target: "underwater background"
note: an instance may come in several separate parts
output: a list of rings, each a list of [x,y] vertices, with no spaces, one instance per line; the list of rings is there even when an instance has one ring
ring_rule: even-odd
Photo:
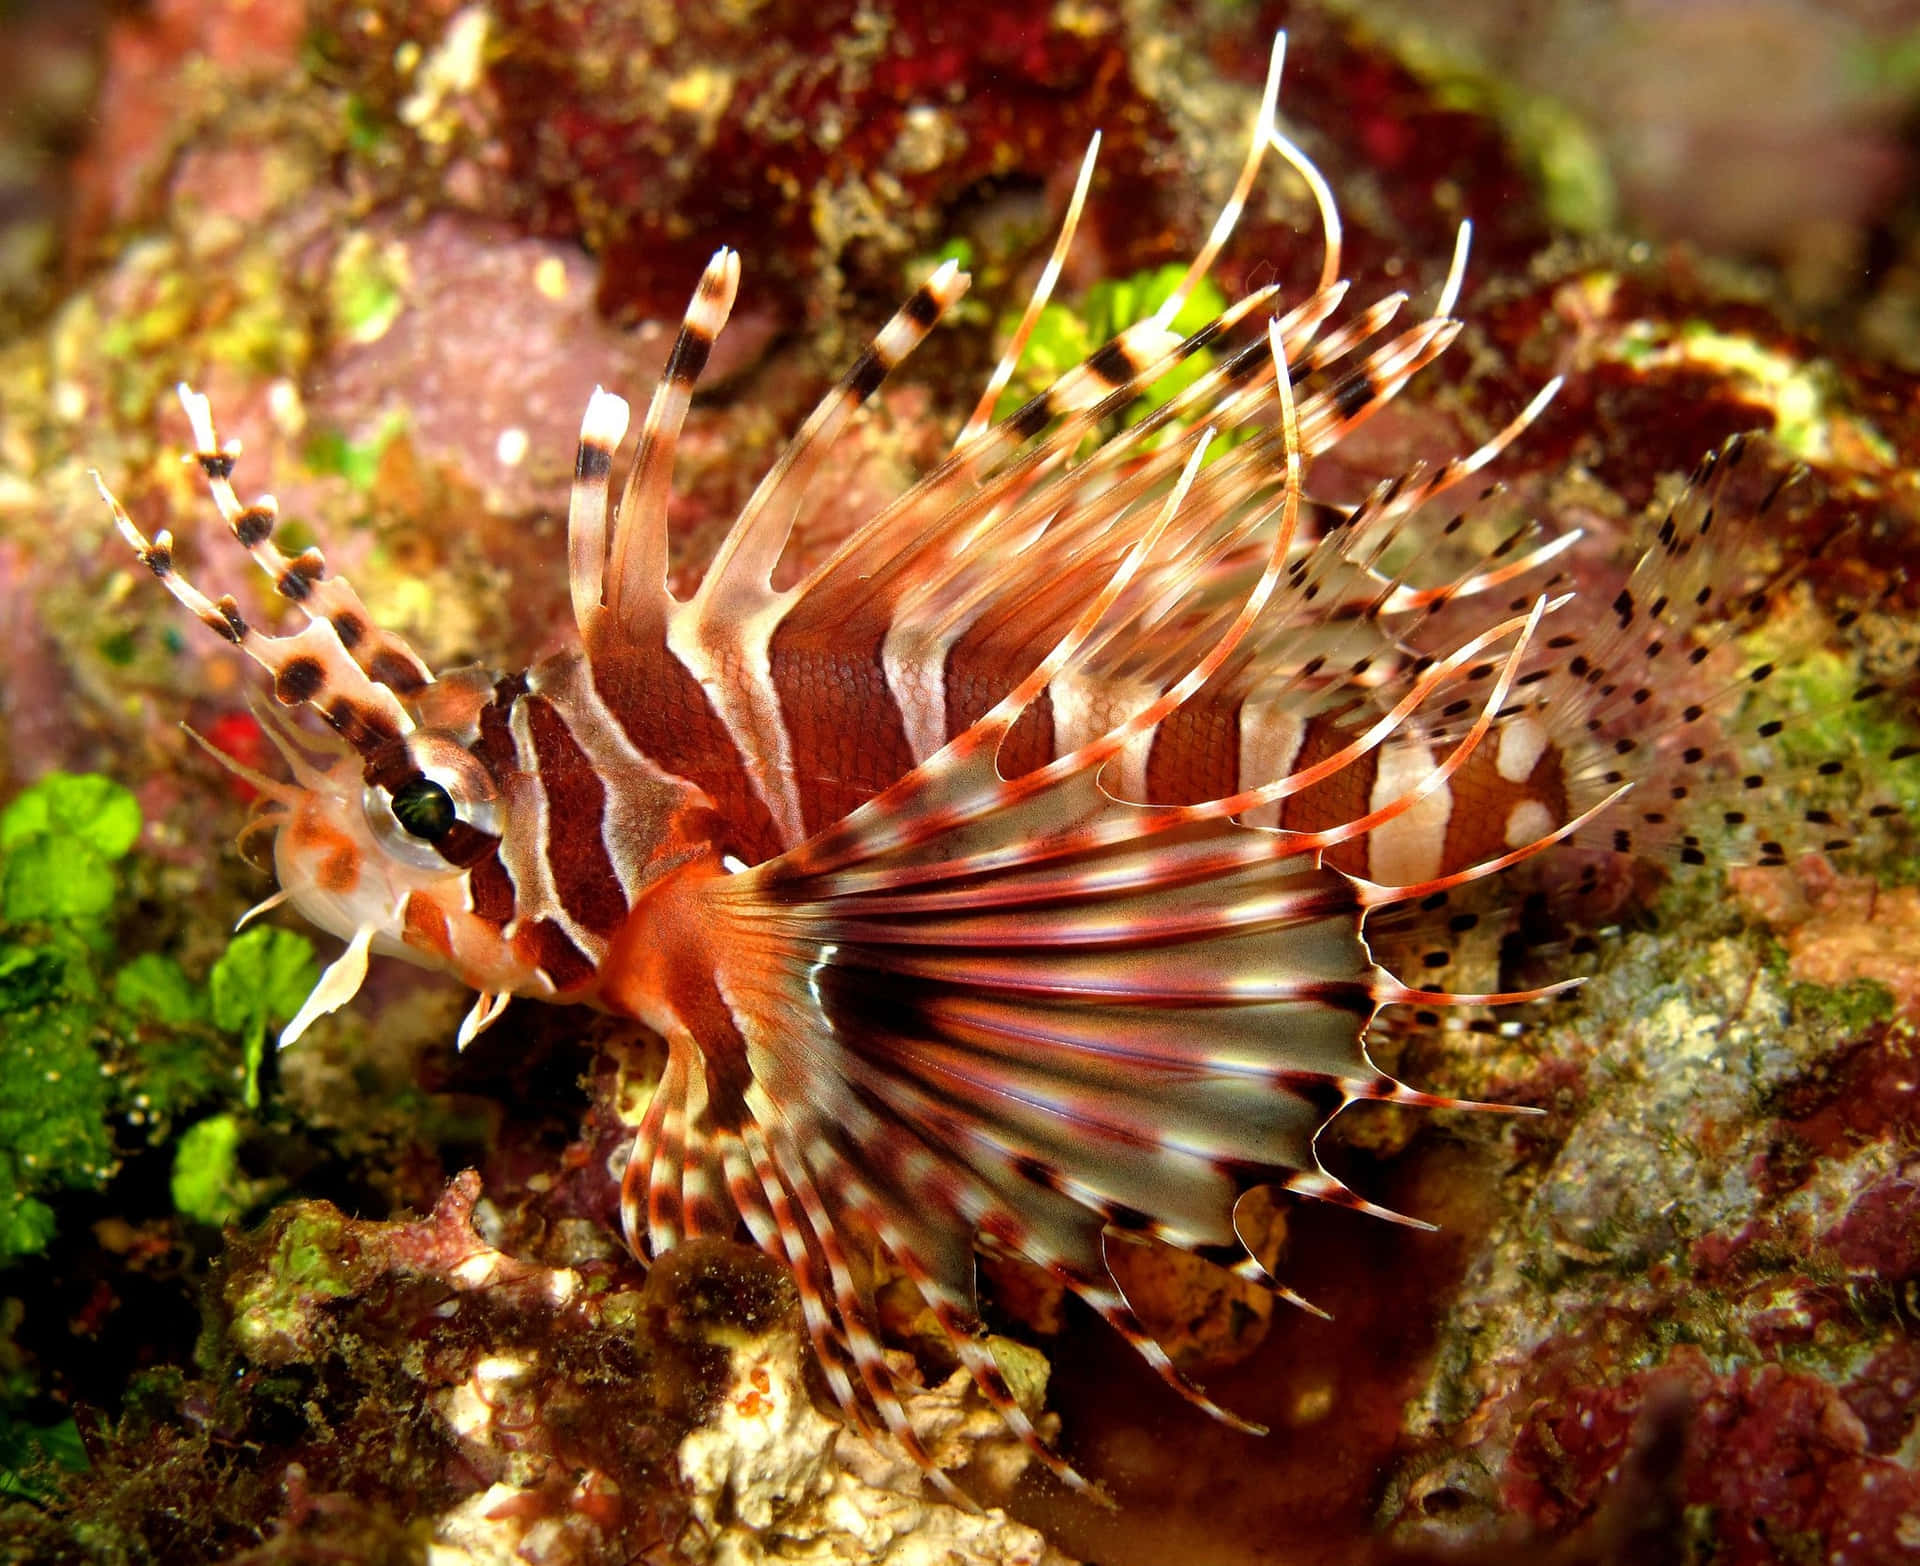
[[[278,494],[287,548],[312,541],[433,664],[525,664],[569,634],[563,528],[580,411],[594,385],[648,390],[700,267],[721,243],[741,251],[745,278],[680,449],[675,545],[696,568],[816,396],[936,260],[961,258],[971,295],[846,438],[834,488],[800,519],[802,556],[939,459],[1026,297],[1092,131],[1106,138],[1086,223],[1020,373],[1031,391],[1155,302],[1230,188],[1276,29],[1290,37],[1280,113],[1338,194],[1357,297],[1437,288],[1463,217],[1476,225],[1462,343],[1337,455],[1359,477],[1471,447],[1557,373],[1568,385],[1502,465],[1548,526],[1619,544],[1729,434],[1760,429],[1805,467],[1773,540],[1802,588],[1761,633],[1808,706],[1875,681],[1902,703],[1892,717],[1834,717],[1818,743],[1875,754],[1911,739],[1920,595],[1920,4],[1770,0],[1615,3],[862,3],[216,0],[44,4],[0,2],[0,1544],[14,1561],[1102,1561],[1894,1561],[1920,1557],[1920,856],[1901,827],[1871,857],[1618,878],[1585,989],[1520,1035],[1432,1033],[1391,1067],[1421,1087],[1545,1109],[1540,1119],[1362,1110],[1341,1119],[1337,1168],[1368,1196],[1442,1226],[1425,1235],[1276,1199],[1266,1249],[1325,1322],[1162,1255],[1125,1280],[1183,1365],[1270,1437],[1236,1435],[1177,1403],[1109,1333],[1013,1268],[986,1271],[990,1327],[1111,1511],[1053,1488],[948,1374],[907,1296],[888,1325],[928,1378],[923,1414],[986,1514],[944,1507],[896,1455],[854,1449],[804,1396],[807,1359],[787,1278],[749,1249],[693,1246],[644,1274],[619,1245],[614,1160],[659,1066],[654,1044],[596,1015],[519,1005],[462,1056],[451,1047],[467,994],[394,962],[284,1058],[270,1044],[338,947],[280,915],[231,933],[272,884],[238,849],[251,793],[180,732],[270,768],[244,665],[157,591],[114,535],[89,473],[98,469],[148,530],[171,525],[208,589],[267,604],[202,493],[173,386],[189,378],[246,444],[240,483]],[[1222,303],[1268,281],[1310,290],[1321,253],[1299,182],[1270,170],[1216,275]]]

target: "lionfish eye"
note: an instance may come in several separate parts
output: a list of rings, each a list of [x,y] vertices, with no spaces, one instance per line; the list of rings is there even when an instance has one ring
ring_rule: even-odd
[[[360,797],[366,824],[379,847],[399,861],[418,870],[439,873],[466,867],[490,850],[505,828],[505,809],[500,790],[486,768],[451,734],[417,730],[371,758],[365,770]]]
[[[452,798],[444,787],[426,776],[415,776],[393,793],[391,806],[394,817],[401,827],[411,835],[431,843],[437,843],[451,831],[459,819]]]

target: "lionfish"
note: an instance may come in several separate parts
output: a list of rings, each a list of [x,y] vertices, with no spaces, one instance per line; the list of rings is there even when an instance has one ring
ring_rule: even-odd
[[[1432,314],[1390,334],[1403,294],[1330,326],[1343,299],[1339,216],[1326,180],[1276,123],[1282,37],[1232,195],[1173,295],[1011,414],[994,413],[1057,277],[1092,182],[1097,136],[1032,299],[952,453],[787,588],[772,586],[798,507],[852,416],[963,294],[970,279],[949,262],[926,278],[809,417],[742,509],[689,597],[669,589],[667,512],[675,445],[698,377],[736,296],[740,258],[722,248],[701,276],[610,508],[629,404],[597,388],[584,411],[569,512],[568,568],[579,646],[518,673],[430,670],[313,551],[281,552],[272,497],[241,503],[205,398],[181,386],[199,465],[230,531],[308,623],[271,636],[181,576],[166,531],[148,541],[102,484],[120,532],[179,601],[270,672],[279,704],[313,709],[330,736],[269,722],[293,780],[235,767],[261,792],[283,901],[347,944],[280,1038],[283,1046],[356,994],[374,952],[453,972],[480,994],[457,1037],[463,1049],[517,995],[596,1006],[657,1031],[667,1057],[623,1173],[623,1227],[636,1257],[744,1229],[792,1274],[831,1394],[863,1431],[883,1424],[951,1495],[907,1419],[853,1235],[878,1244],[918,1290],[981,1393],[1057,1476],[1084,1487],[1014,1398],[977,1323],[975,1247],[1037,1264],[1114,1326],[1179,1393],[1224,1422],[1254,1430],[1191,1384],[1136,1316],[1108,1268],[1106,1246],[1151,1235],[1306,1307],[1244,1244],[1235,1203],[1263,1185],[1403,1222],[1331,1177],[1315,1152],[1322,1127],[1354,1100],[1455,1108],[1376,1069],[1365,1047],[1385,1008],[1502,1005],[1555,993],[1454,994],[1408,986],[1375,960],[1370,927],[1396,909],[1418,913],[1568,837],[1628,846],[1617,801],[1702,715],[1651,688],[1658,659],[1704,655],[1696,629],[1730,597],[1706,548],[1718,476],[1742,451],[1710,459],[1617,600],[1576,636],[1553,634],[1570,592],[1461,616],[1565,548],[1517,533],[1439,586],[1414,584],[1389,560],[1434,553],[1418,514],[1490,463],[1554,395],[1555,381],[1479,451],[1390,480],[1351,507],[1310,501],[1305,472],[1454,342],[1468,228]],[[1261,287],[1187,337],[1172,324],[1227,242],[1269,149],[1297,170],[1317,202],[1326,254],[1318,288],[1286,309]],[[1119,415],[1205,349],[1204,373],[1135,423]]]

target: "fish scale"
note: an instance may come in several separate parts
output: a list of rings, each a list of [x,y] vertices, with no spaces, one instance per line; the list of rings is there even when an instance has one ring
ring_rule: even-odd
[[[851,1237],[872,1236],[920,1291],[986,1399],[1064,1482],[1086,1482],[1040,1438],[977,1333],[975,1244],[1042,1266],[1114,1326],[1183,1397],[1235,1425],[1156,1345],[1106,1268],[1112,1236],[1153,1234],[1305,1306],[1241,1244],[1234,1204],[1262,1185],[1402,1222],[1330,1177],[1314,1150],[1325,1123],[1354,1100],[1454,1105],[1380,1073],[1365,1046],[1384,1009],[1519,1004],[1564,987],[1467,996],[1407,986],[1375,958],[1368,919],[1400,918],[1383,950],[1419,951],[1432,918],[1472,927],[1446,900],[1564,840],[1703,857],[1680,809],[1724,699],[1647,708],[1661,660],[1693,666],[1765,607],[1715,583],[1772,499],[1710,531],[1721,486],[1746,449],[1711,457],[1618,598],[1597,610],[1576,602],[1552,567],[1573,537],[1542,541],[1525,526],[1436,584],[1382,573],[1380,562],[1455,547],[1425,510],[1493,462],[1547,403],[1556,381],[1475,452],[1395,477],[1351,508],[1310,503],[1305,473],[1453,343],[1467,229],[1433,314],[1393,333],[1398,294],[1342,320],[1338,212],[1319,172],[1276,128],[1281,39],[1232,197],[1172,298],[1004,419],[991,414],[1062,264],[1092,181],[1095,139],[1042,280],[949,459],[883,507],[788,589],[771,585],[807,486],[829,475],[835,435],[967,289],[956,265],[940,267],[883,327],[765,475],[689,598],[668,588],[667,509],[675,445],[702,367],[735,301],[742,262],[723,248],[701,277],[615,497],[629,405],[596,389],[583,418],[569,516],[568,573],[580,645],[516,676],[435,675],[312,551],[290,560],[274,546],[272,497],[241,505],[205,399],[182,386],[198,462],[232,531],[308,624],[271,637],[182,577],[165,532],[149,542],[102,486],[121,532],[182,604],[270,671],[279,703],[319,714],[322,734],[265,713],[292,779],[254,773],[284,901],[348,943],[281,1040],[352,999],[375,952],[451,971],[479,992],[461,1048],[518,996],[591,1004],[657,1030],[668,1057],[624,1172],[622,1218],[637,1257],[739,1228],[793,1271],[833,1397],[862,1430],[884,1425],[951,1495],[909,1425]],[[1320,208],[1327,253],[1319,288],[1289,309],[1261,289],[1184,339],[1170,325],[1227,240],[1269,149],[1302,173]],[[1134,426],[1118,416],[1177,366],[1218,347],[1219,360]]]

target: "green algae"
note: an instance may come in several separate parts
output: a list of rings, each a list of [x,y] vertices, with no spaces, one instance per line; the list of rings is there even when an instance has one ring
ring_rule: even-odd
[[[204,1107],[230,1104],[238,1082],[247,1109],[259,1107],[257,1080],[269,1025],[295,1012],[317,974],[311,943],[302,935],[264,927],[239,936],[198,985],[174,957],[158,951],[123,955],[116,943],[126,892],[124,871],[141,833],[141,812],[132,794],[106,777],[53,772],[22,793],[0,813],[0,1159],[0,1265],[42,1252],[57,1235],[60,1193],[106,1190],[130,1148],[126,1130],[145,1129],[148,1146],[163,1144],[184,1124],[174,1150],[176,1206],[185,1216],[211,1222],[238,1215],[255,1195],[234,1169],[243,1125],[227,1110],[188,1125]]]
[[[297,933],[262,925],[239,935],[214,966],[208,980],[212,1019],[217,1027],[241,1039],[245,1065],[244,1101],[250,1110],[260,1103],[258,1080],[269,1027],[291,1019],[319,979],[311,942]]]
[[[341,431],[320,430],[313,433],[306,443],[302,458],[312,472],[342,477],[355,490],[364,495],[373,491],[382,458],[389,445],[406,430],[409,421],[404,413],[393,411],[384,416],[372,434],[364,440],[354,441]]]
[[[1861,978],[1837,987],[1831,987],[1807,981],[1794,981],[1786,986],[1786,997],[1800,1022],[1817,1022],[1846,1038],[1858,1038],[1874,1025],[1892,1019],[1895,1009],[1894,997],[1887,987],[1876,980]]]
[[[349,236],[336,254],[328,283],[328,300],[339,336],[356,344],[372,343],[385,335],[403,311],[411,276],[405,249],[397,243],[378,243],[363,232]]]
[[[1015,374],[995,407],[995,420],[1004,418],[1084,361],[1123,329],[1151,316],[1174,295],[1187,270],[1176,263],[1095,284],[1074,304],[1050,301],[1039,314]],[[1204,349],[1175,364],[1125,410],[1123,424],[1139,424],[1215,367],[1216,355]],[[1180,336],[1194,334],[1227,308],[1225,293],[1209,278],[1197,283],[1170,326]],[[1229,445],[1234,432],[1222,431],[1213,449],[1216,453]],[[1003,322],[1003,335],[1010,335],[1014,321]]]
[[[100,969],[109,941],[103,924],[119,889],[114,864],[127,854],[139,832],[140,814],[131,794],[108,780],[53,773],[13,801],[0,816],[0,1062],[6,1090],[0,1093],[0,1263],[43,1250],[56,1231],[55,1213],[45,1197],[63,1189],[102,1189],[118,1165],[108,1118],[117,1095],[98,1044],[106,1019]]]
[[[241,1120],[229,1112],[203,1119],[187,1129],[177,1143],[169,1191],[175,1208],[184,1216],[215,1226],[236,1221],[251,1204],[254,1188],[239,1172],[238,1155],[245,1132]]]
[[[326,1203],[307,1202],[285,1212],[270,1239],[265,1264],[233,1285],[229,1301],[232,1314],[229,1335],[238,1352],[256,1363],[277,1368],[311,1352],[314,1301],[352,1297],[364,1279],[355,1264],[350,1220]]]

